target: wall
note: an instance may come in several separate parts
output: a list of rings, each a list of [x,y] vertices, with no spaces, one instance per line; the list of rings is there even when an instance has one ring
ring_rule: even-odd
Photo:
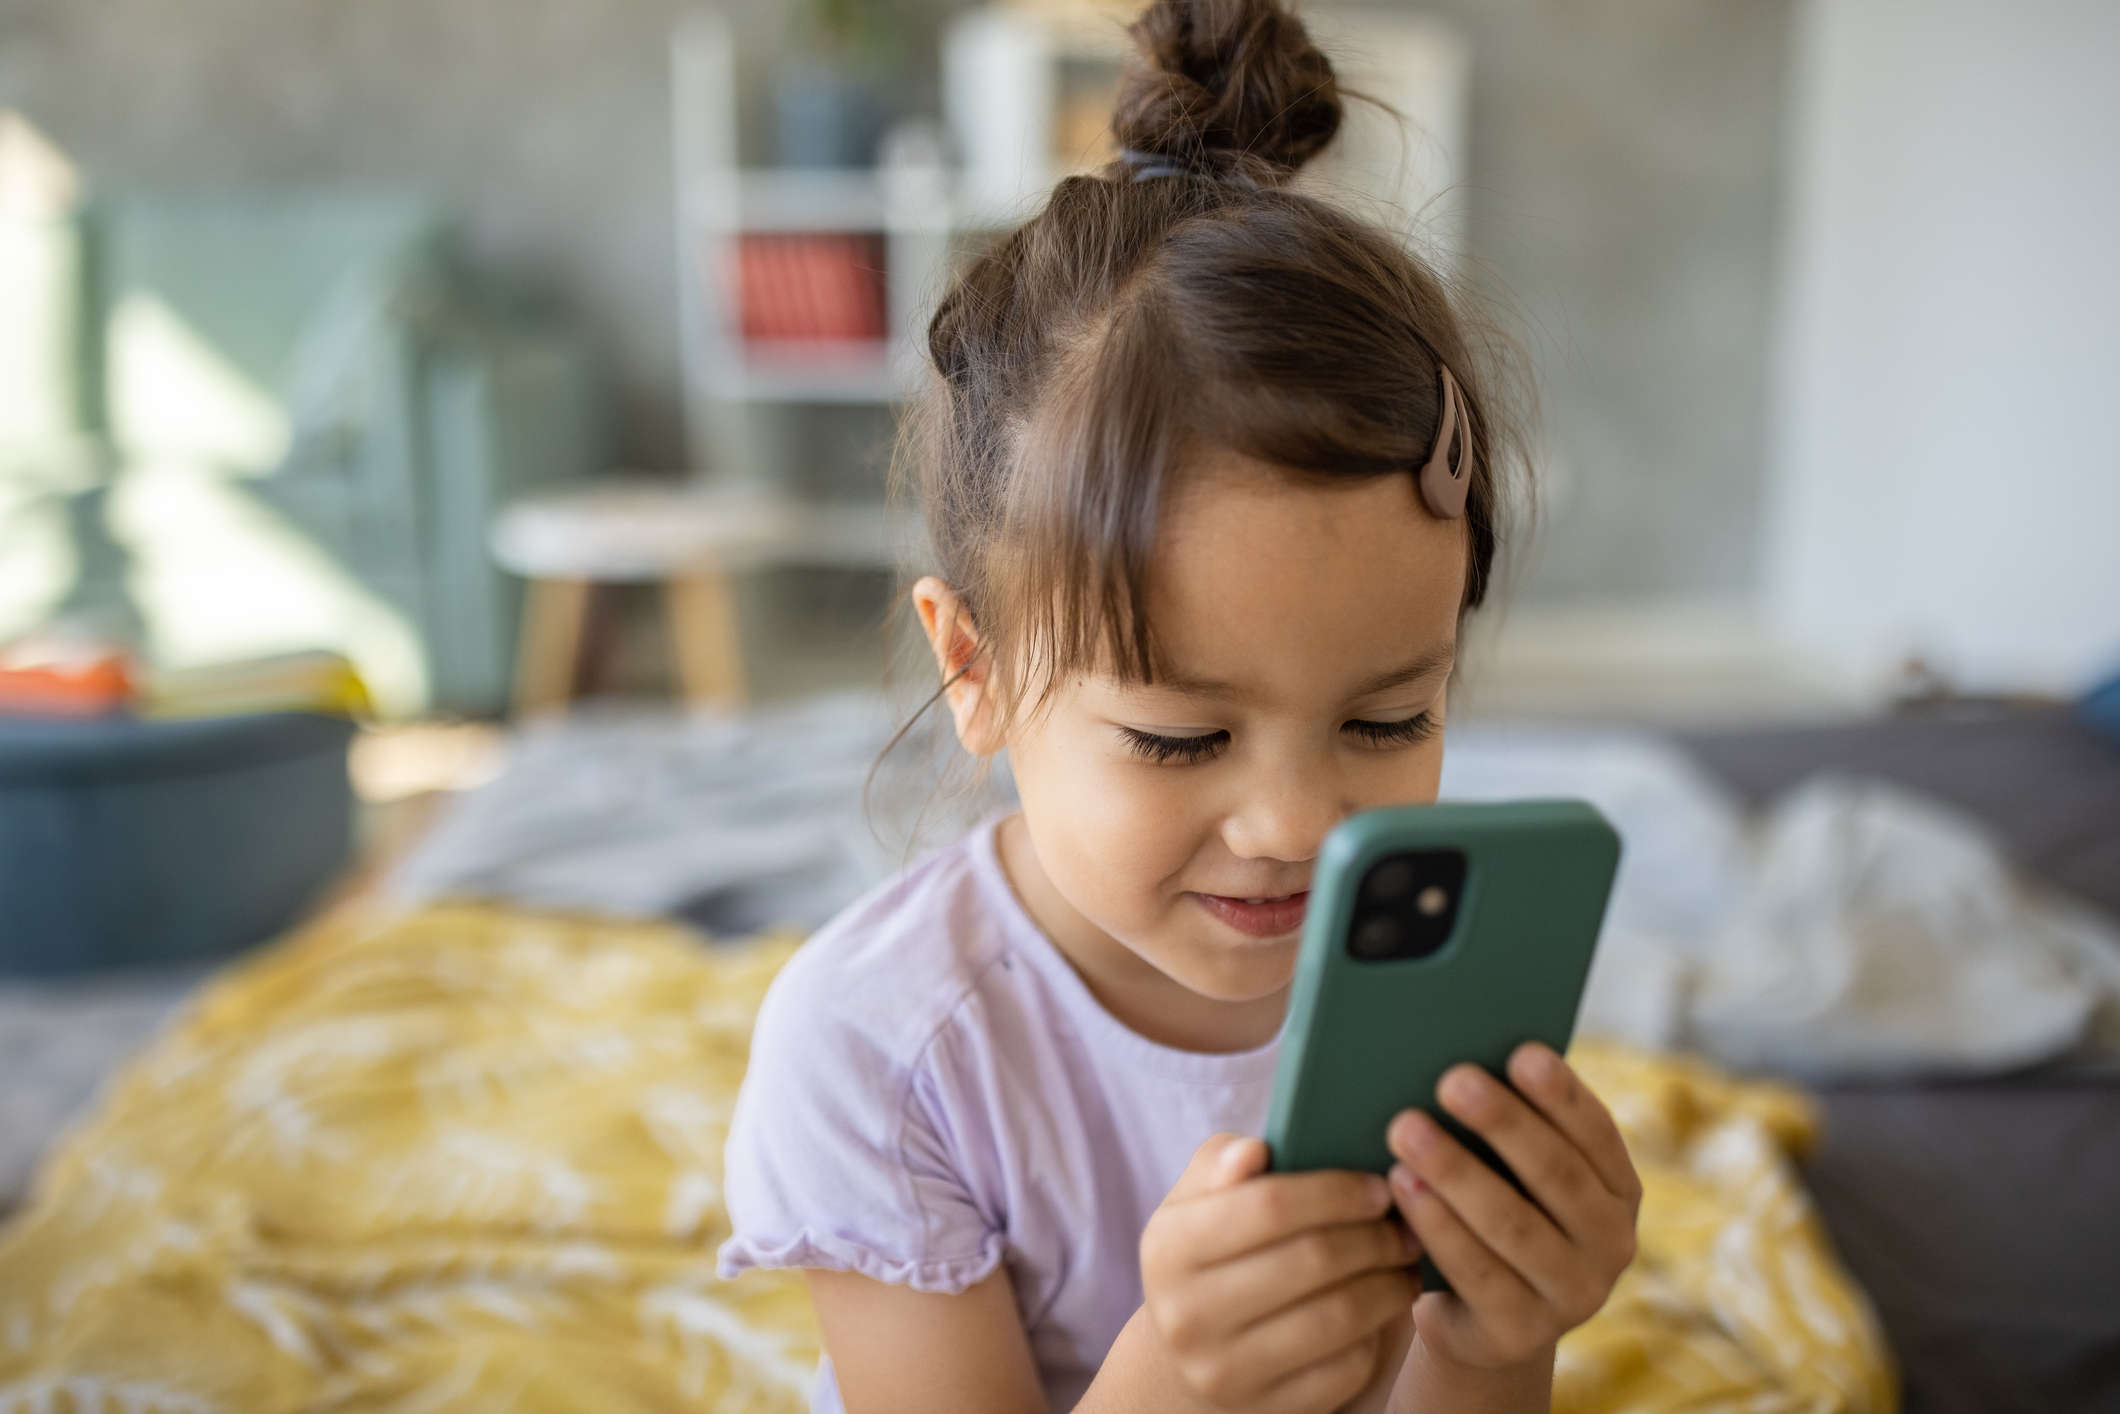
[[[545,293],[592,337],[611,377],[619,455],[635,466],[664,470],[680,465],[666,37],[688,0],[93,0],[0,0],[0,107],[18,107],[103,187],[224,188],[270,185],[420,189],[437,193],[462,213],[466,250],[477,263]],[[731,6],[746,51],[770,61],[787,47],[792,5],[752,3]]]
[[[1473,39],[1470,211],[1474,272],[1516,318],[1537,375],[1547,451],[1541,521],[1519,593],[1522,601],[1744,599],[1757,584],[1760,501],[1789,4],[1776,0],[1444,0]]]
[[[1777,623],[1800,645],[1857,674],[1879,674],[1914,652],[1969,687],[2071,691],[2120,664],[2120,422],[2112,415],[2120,374],[2120,80],[2120,8],[2101,0],[1812,0],[1803,16],[1767,595]]]
[[[1467,199],[1471,269],[1513,308],[1542,380],[1551,464],[1545,529],[1525,580],[1525,596],[1669,597],[1742,595],[1756,582],[1764,375],[1787,0],[1435,0],[1472,37],[1474,106]],[[460,203],[473,256],[549,290],[589,331],[612,372],[621,456],[638,467],[672,467],[680,460],[664,39],[684,0],[0,0],[0,106],[17,105],[106,184],[422,184]],[[786,47],[791,4],[731,0],[750,73],[766,73]],[[937,18],[962,0],[892,0],[906,21],[908,55],[931,54]]]

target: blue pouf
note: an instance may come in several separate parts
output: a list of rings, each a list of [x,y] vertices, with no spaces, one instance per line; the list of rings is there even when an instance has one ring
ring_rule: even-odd
[[[352,804],[346,757],[354,726],[342,718],[297,713],[173,721],[0,719],[0,974],[48,975],[224,956],[262,941],[292,922],[346,862],[352,845]]]

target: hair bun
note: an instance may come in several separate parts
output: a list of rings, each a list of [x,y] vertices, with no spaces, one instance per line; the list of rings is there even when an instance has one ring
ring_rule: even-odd
[[[1266,182],[1282,181],[1329,143],[1341,122],[1341,104],[1331,62],[1313,45],[1301,23],[1275,0],[1155,0],[1129,29],[1146,64],[1125,77],[1115,105],[1112,129],[1121,147],[1214,175],[1243,175]]]

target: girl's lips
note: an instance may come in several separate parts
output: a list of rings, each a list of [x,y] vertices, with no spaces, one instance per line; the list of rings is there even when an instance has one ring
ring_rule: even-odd
[[[1278,898],[1259,900],[1199,893],[1193,895],[1209,913],[1242,933],[1258,938],[1272,938],[1296,931],[1302,926],[1309,893],[1305,891]]]

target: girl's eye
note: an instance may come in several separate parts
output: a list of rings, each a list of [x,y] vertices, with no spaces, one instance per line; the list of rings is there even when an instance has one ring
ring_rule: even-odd
[[[1194,764],[1212,757],[1230,740],[1230,732],[1223,730],[1196,736],[1172,736],[1156,734],[1122,726],[1119,731],[1133,753],[1142,758],[1158,764],[1175,762]]]
[[[1409,718],[1393,721],[1351,720],[1343,724],[1343,730],[1352,733],[1372,747],[1385,748],[1415,745],[1431,739],[1438,731],[1438,724],[1429,713],[1423,712]]]

